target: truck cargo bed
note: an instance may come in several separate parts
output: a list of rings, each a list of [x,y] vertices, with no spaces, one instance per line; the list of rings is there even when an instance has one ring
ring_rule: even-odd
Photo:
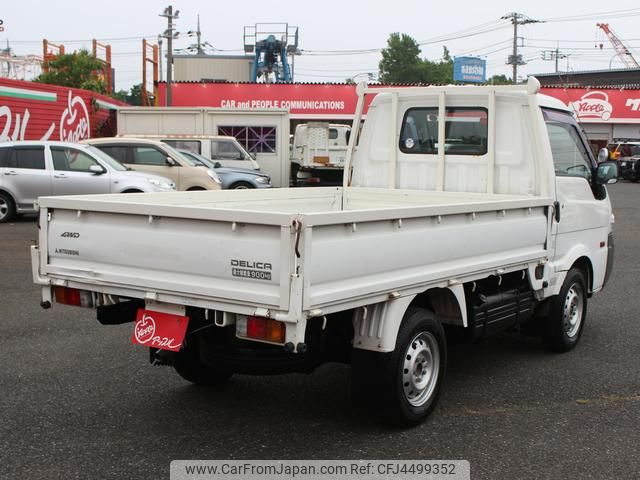
[[[63,284],[110,294],[184,304],[248,314],[263,308],[291,321],[302,318],[307,311],[330,312],[387,299],[391,291],[396,293],[455,278],[470,278],[507,265],[523,265],[546,257],[547,208],[553,203],[549,198],[507,195],[329,187],[251,191],[177,192],[162,194],[131,194],[41,198],[41,230],[37,279],[42,284]]]

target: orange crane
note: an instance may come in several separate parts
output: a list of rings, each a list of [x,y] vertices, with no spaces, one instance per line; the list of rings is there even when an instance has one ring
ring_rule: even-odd
[[[640,65],[635,59],[629,50],[622,42],[613,32],[609,27],[609,24],[603,23],[597,23],[597,27],[603,30],[606,35],[613,46],[615,51],[617,55],[622,61],[627,68],[640,68]]]

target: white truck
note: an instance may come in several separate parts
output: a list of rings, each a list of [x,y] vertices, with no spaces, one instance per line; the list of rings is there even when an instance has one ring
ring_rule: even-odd
[[[201,148],[196,148],[196,152],[202,154],[210,154],[212,159],[219,160],[214,154],[214,148],[217,152],[225,146],[217,142],[213,145],[211,136],[233,136],[247,152],[254,156],[257,163],[242,155],[244,161],[237,164],[229,164],[225,159],[221,162],[227,166],[250,168],[259,168],[270,176],[274,187],[288,187],[290,179],[289,134],[289,114],[287,110],[279,109],[257,110],[226,109],[207,107],[119,107],[117,115],[117,136],[137,136],[162,140],[180,148],[191,149],[194,141],[200,143],[209,136],[209,142]],[[236,155],[237,150],[230,143],[222,154]]]
[[[448,335],[477,338],[508,329],[537,333],[552,350],[567,351],[577,344],[585,324],[588,299],[605,285],[613,264],[612,210],[605,184],[616,182],[616,163],[596,162],[574,117],[561,102],[538,94],[539,83],[533,78],[526,86],[490,87],[471,86],[359,89],[358,124],[366,95],[375,94],[360,136],[352,135],[342,187],[40,198],[38,244],[32,247],[33,278],[42,288],[42,307],[57,303],[95,308],[101,324],[133,323],[131,341],[149,348],[152,364],[170,364],[187,381],[208,385],[226,381],[231,375],[308,372],[326,361],[351,362],[354,392],[361,403],[395,424],[407,426],[422,422],[435,406],[446,373]]]
[[[347,152],[351,129],[350,125],[338,124],[333,124],[326,122],[310,122],[296,125],[293,140],[291,158],[291,173],[293,186],[342,186],[343,170]]]

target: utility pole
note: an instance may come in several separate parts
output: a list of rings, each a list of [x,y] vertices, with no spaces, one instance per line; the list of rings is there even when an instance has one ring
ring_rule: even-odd
[[[563,59],[567,58],[567,54],[564,53],[559,50],[559,41],[555,50],[546,50],[542,51],[541,58],[546,61],[551,61],[555,60],[555,72],[558,73],[559,71],[559,59]]]
[[[166,106],[171,106],[172,102],[172,67],[173,59],[172,40],[178,36],[178,32],[174,32],[175,28],[174,20],[179,19],[179,9],[173,12],[173,8],[170,4],[159,16],[167,18],[168,23],[168,27],[162,36],[167,39],[167,82],[166,93]]]
[[[201,38],[200,21],[200,17],[198,13],[197,20],[197,33],[196,31],[197,39],[197,55],[203,55],[204,53],[201,43]]]
[[[512,55],[509,56],[506,63],[512,65],[512,76],[513,74],[512,83],[517,85],[517,71],[518,65],[524,65],[525,63],[522,58],[522,56],[518,54],[518,26],[533,23],[540,23],[540,21],[532,19],[522,14],[514,12],[512,12],[501,17],[501,19],[510,20],[513,25],[513,44]]]
[[[162,48],[163,38],[165,38],[161,35],[158,35],[157,41],[159,50],[159,80],[162,81],[163,79],[163,73],[162,54]]]

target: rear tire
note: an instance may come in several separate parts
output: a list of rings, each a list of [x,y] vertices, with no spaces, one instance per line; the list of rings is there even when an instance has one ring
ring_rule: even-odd
[[[0,223],[4,223],[12,221],[16,215],[16,209],[15,204],[11,196],[6,193],[0,191]]]
[[[232,376],[232,372],[210,368],[203,363],[199,356],[199,351],[197,339],[193,339],[187,344],[175,355],[173,363],[174,368],[179,375],[184,379],[198,386],[209,386],[218,385],[226,382]]]
[[[548,317],[545,322],[543,334],[543,342],[548,349],[558,352],[565,352],[571,350],[577,345],[583,330],[587,313],[587,287],[583,271],[577,268],[572,268],[567,274],[559,294],[551,300]]]
[[[381,414],[386,422],[396,426],[409,427],[417,425],[424,421],[436,406],[446,372],[447,348],[444,330],[432,312],[421,308],[412,307],[407,310],[398,334],[394,352],[382,353],[354,349],[352,368],[352,385],[356,402],[365,404],[376,414]]]

